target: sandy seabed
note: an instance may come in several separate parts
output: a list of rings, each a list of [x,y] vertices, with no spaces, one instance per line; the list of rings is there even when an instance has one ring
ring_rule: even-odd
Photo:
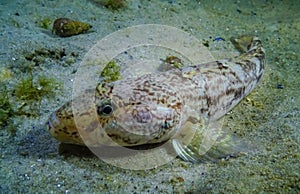
[[[125,7],[118,10],[111,10],[94,1],[50,1],[36,0],[10,1],[0,1],[0,56],[1,86],[5,85],[11,103],[16,107],[22,107],[25,112],[36,112],[36,115],[25,114],[11,115],[1,127],[0,193],[206,193],[299,193],[300,171],[300,93],[299,60],[300,2],[296,0],[292,1],[201,1],[161,0],[149,1],[127,0]],[[196,164],[185,162],[177,158],[168,164],[149,170],[127,170],[110,165],[94,157],[62,156],[58,154],[58,142],[49,135],[45,125],[50,114],[70,99],[75,73],[81,60],[95,43],[111,33],[124,28],[142,24],[162,24],[176,27],[189,33],[210,46],[207,48],[214,53],[230,51],[235,51],[229,42],[229,37],[244,34],[251,34],[260,36],[267,54],[267,63],[264,77],[258,87],[244,100],[225,117],[227,127],[238,136],[257,145],[258,151],[215,163],[211,162]],[[56,92],[54,97],[43,98],[40,103],[34,106],[14,97],[14,88],[20,80],[30,76],[30,71],[34,77],[43,76],[54,78],[61,84],[55,88]],[[55,37],[51,33],[52,21],[62,16],[89,23],[94,27],[87,33],[66,38]],[[225,40],[217,39],[221,37]]]

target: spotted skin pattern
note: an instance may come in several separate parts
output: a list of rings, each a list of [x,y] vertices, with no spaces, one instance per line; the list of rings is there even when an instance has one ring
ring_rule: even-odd
[[[260,40],[256,37],[244,35],[237,38],[231,38],[231,41],[237,49],[241,52],[240,56],[188,67],[170,69],[164,72],[157,72],[133,78],[126,78],[109,83],[99,83],[96,88],[95,97],[95,104],[98,118],[97,122],[109,137],[115,142],[122,146],[132,146],[164,142],[169,139],[178,131],[182,129],[186,122],[199,122],[202,118],[206,118],[210,120],[217,120],[229,111],[235,106],[247,95],[251,92],[260,80],[264,70],[265,60],[265,53]],[[79,133],[75,124],[72,109],[71,102],[68,102],[50,116],[48,123],[50,134],[60,141],[66,143],[84,145],[99,145],[105,143],[101,141],[103,134],[97,132],[98,128],[93,120],[88,117],[93,113],[88,107],[86,113],[82,114],[84,124],[90,126],[83,132]],[[82,140],[82,135],[88,138]]]

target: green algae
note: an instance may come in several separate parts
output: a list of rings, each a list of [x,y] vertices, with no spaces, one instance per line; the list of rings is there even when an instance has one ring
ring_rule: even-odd
[[[182,61],[179,57],[171,55],[169,56],[166,57],[166,58],[162,60],[164,62],[160,65],[159,70],[160,71],[167,71],[175,68],[177,69],[181,69],[185,66],[184,65]]]
[[[57,88],[60,84],[53,78],[49,78],[45,76],[40,76],[35,80],[32,75],[23,79],[16,84],[13,89],[9,90],[7,87],[8,83],[4,82],[1,78],[0,95],[0,125],[1,129],[8,131],[11,136],[15,135],[17,131],[18,124],[13,122],[14,118],[21,116],[29,117],[33,116],[35,117],[39,115],[38,113],[40,105],[42,99],[47,98],[53,97]],[[16,97],[18,101],[14,101]],[[6,76],[3,77],[6,78]]]
[[[12,122],[12,119],[15,114],[16,114],[14,104],[11,103],[10,98],[8,91],[6,87],[7,86],[2,83],[1,82],[0,91],[0,128],[3,129],[4,129],[9,132],[10,135],[13,136],[15,135],[17,131],[17,127],[15,123]]]
[[[39,26],[40,27],[47,30],[50,29],[51,23],[52,25],[52,20],[49,18],[42,18],[44,19],[40,20],[38,24]]]
[[[21,26],[21,25],[18,21],[13,18],[11,18],[9,19],[9,23],[12,27],[13,26],[17,28],[20,28]]]
[[[118,80],[122,78],[120,70],[121,70],[121,67],[114,61],[110,61],[105,67],[101,73],[101,76],[104,78],[105,82],[112,82]]]
[[[20,52],[20,59],[15,63],[11,65],[11,68],[15,71],[27,72],[29,73],[34,69],[41,66],[47,66],[50,64],[54,64],[62,66],[67,67],[70,65],[75,63],[79,55],[77,52],[69,51],[65,48],[59,47],[50,48],[38,45],[38,46],[33,45],[29,48],[23,49]],[[32,47],[36,48],[34,49],[30,48]]]
[[[125,7],[126,3],[126,1],[124,0],[105,0],[103,3],[103,5],[107,8],[111,10],[118,10],[124,7]]]
[[[166,63],[175,68],[179,69],[183,68],[182,60],[179,58],[175,56],[167,56],[165,60],[163,61]]]
[[[12,71],[11,73],[10,69],[5,68],[4,67],[0,73],[0,82],[4,82],[10,80],[12,77]]]
[[[7,94],[7,90],[5,86],[6,85],[1,85],[0,92],[0,126],[1,126],[7,123],[8,119],[13,115],[13,108],[9,100],[9,96]]]
[[[66,51],[63,49],[55,49],[45,48],[41,47],[43,48],[37,48],[33,51],[24,53],[24,56],[27,61],[33,62],[35,66],[37,66],[43,63],[48,59],[59,61],[63,59],[63,58],[67,56]],[[69,55],[73,55],[72,53]]]
[[[32,75],[22,80],[16,85],[14,94],[19,100],[26,101],[41,101],[42,98],[45,97],[53,96],[55,92],[55,88],[60,84],[53,78],[49,78],[45,76],[39,76],[35,82]]]
[[[1,71],[0,76],[0,119],[0,126],[2,130],[5,126],[7,128],[10,133],[11,134],[15,134],[16,131],[14,125],[11,124],[11,118],[14,114],[14,109],[13,105],[10,101],[10,94],[7,88],[6,83],[7,85],[8,80],[12,79],[12,73],[9,69],[5,68],[4,67]]]

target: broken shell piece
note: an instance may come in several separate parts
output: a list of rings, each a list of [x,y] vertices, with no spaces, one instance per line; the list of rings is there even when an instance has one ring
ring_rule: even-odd
[[[84,33],[93,27],[89,24],[82,22],[73,20],[66,18],[60,18],[55,20],[53,25],[52,32],[52,33],[61,37],[67,37]]]

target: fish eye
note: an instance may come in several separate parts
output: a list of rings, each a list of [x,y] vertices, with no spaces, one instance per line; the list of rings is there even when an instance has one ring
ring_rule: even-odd
[[[106,104],[103,106],[98,107],[98,110],[97,111],[99,115],[102,115],[107,116],[111,115],[113,111],[113,107],[109,104]]]
[[[112,113],[113,109],[111,105],[105,105],[103,108],[102,113],[103,111],[103,113],[108,115]]]

